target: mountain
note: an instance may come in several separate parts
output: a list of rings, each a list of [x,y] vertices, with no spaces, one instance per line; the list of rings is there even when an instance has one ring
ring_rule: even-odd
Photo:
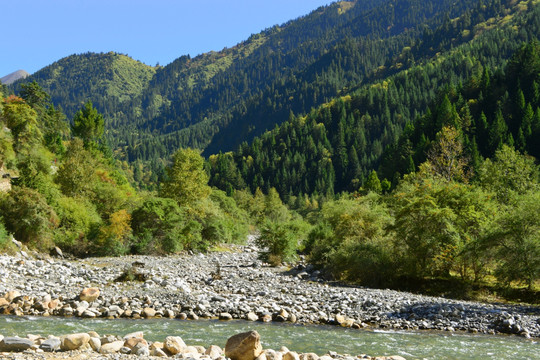
[[[24,70],[18,70],[16,71],[1,78],[0,77],[0,82],[5,85],[9,85],[20,79],[24,79],[29,76],[30,76],[30,74]]]
[[[323,124],[324,135],[316,145],[322,158],[304,165],[312,168],[324,160],[332,165],[325,174],[325,182],[336,182],[332,185],[319,186],[318,191],[339,191],[349,188],[351,179],[361,182],[368,172],[379,164],[384,149],[397,141],[406,124],[421,116],[445,84],[457,85],[485,67],[500,69],[522,43],[538,37],[538,1],[488,0],[436,0],[428,3],[418,0],[370,0],[339,2],[317,9],[308,15],[268,29],[233,47],[195,57],[182,56],[166,66],[153,68],[120,54],[110,53],[73,55],[44,68],[27,79],[36,81],[50,93],[55,104],[61,105],[69,117],[89,98],[108,120],[106,136],[118,157],[131,161],[160,162],[178,148],[188,146],[203,149],[206,156],[245,147],[270,129],[292,140],[290,119],[300,119],[320,133]],[[297,172],[295,176],[304,184],[281,190],[282,194],[292,191],[313,192],[316,173],[311,173],[308,183]],[[275,186],[278,169],[266,166],[267,175],[261,173],[253,184]],[[270,159],[280,153],[271,137],[260,157]],[[349,156],[357,159],[359,165],[352,178],[348,176]],[[336,158],[336,151],[350,150],[352,144],[357,153]],[[309,148],[298,147],[296,153],[307,152]],[[20,82],[11,86],[16,92]]]
[[[513,67],[508,68],[507,62],[527,42],[538,38],[540,31],[540,6],[537,2],[528,6],[508,4],[493,1],[485,4],[426,32],[422,39],[380,68],[372,81],[338,97],[303,116],[291,115],[288,121],[256,138],[249,144],[244,141],[235,152],[210,155],[211,184],[227,191],[242,188],[246,185],[253,191],[258,187],[266,191],[273,187],[287,200],[301,194],[331,195],[338,192],[358,190],[373,169],[379,169],[379,176],[395,185],[402,174],[413,171],[422,163],[443,125],[450,123],[460,128],[468,156],[477,163],[480,156],[489,158],[501,144],[511,145],[534,156],[540,156],[537,143],[540,127],[540,67],[534,45],[525,48],[532,56],[518,56],[519,61],[513,60]],[[505,85],[519,82],[521,89]],[[423,52],[429,55],[424,60],[420,57]],[[525,71],[516,65],[524,63]]]
[[[347,88],[368,82],[375,72],[400,54],[403,48],[419,40],[426,29],[433,28],[443,23],[447,17],[455,18],[478,4],[475,0],[436,0],[427,4],[419,0],[369,0],[361,1],[339,2],[317,9],[307,16],[267,29],[232,48],[205,54],[192,59],[186,55],[163,67],[152,69],[134,61],[125,60],[122,67],[131,78],[116,76],[112,60],[124,57],[117,54],[86,54],[70,56],[35,73],[29,80],[35,80],[50,93],[56,105],[61,105],[70,119],[81,104],[90,99],[109,120],[108,140],[130,160],[165,157],[181,145],[208,149],[206,153],[236,148],[242,140],[251,139],[287,119],[291,110],[298,115],[329,101]]]

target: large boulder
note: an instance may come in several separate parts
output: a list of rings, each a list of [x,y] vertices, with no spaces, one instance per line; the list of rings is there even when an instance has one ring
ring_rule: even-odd
[[[23,338],[17,337],[4,337],[0,342],[0,352],[21,352],[30,348],[34,344],[31,340]]]
[[[163,346],[170,354],[175,355],[182,352],[186,347],[186,345],[182,338],[177,336],[168,336],[165,340]]]
[[[97,300],[100,295],[100,290],[96,287],[92,287],[90,288],[86,288],[82,290],[79,296],[80,300],[83,301],[92,302],[96,300]]]
[[[233,336],[228,339],[226,343],[225,350],[225,356],[233,360],[253,360],[257,358],[263,351],[262,346],[260,342],[260,334],[256,331],[248,331],[250,332],[241,333]]]
[[[62,342],[60,347],[62,351],[66,351],[75,350],[87,345],[90,339],[90,335],[86,333],[78,333],[76,334],[72,334],[64,336],[61,340]]]

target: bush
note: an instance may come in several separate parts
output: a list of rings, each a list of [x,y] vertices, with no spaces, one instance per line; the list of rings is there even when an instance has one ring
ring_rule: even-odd
[[[184,249],[184,241],[182,233],[186,224],[186,211],[178,206],[177,202],[172,199],[152,197],[143,202],[143,204],[132,213],[132,218],[131,225],[133,229],[134,240],[131,251],[138,254],[159,253],[173,253]]]
[[[58,225],[59,221],[56,213],[47,203],[42,195],[38,192],[32,189],[21,187],[14,187],[10,192],[8,196],[3,197],[0,201],[0,210],[4,218],[6,228],[13,233],[16,239],[32,247],[45,251],[49,250],[53,245],[52,241],[54,230]]]
[[[261,232],[256,244],[262,248],[261,259],[275,266],[288,261],[292,261],[296,259],[298,249],[300,244],[309,230],[309,225],[302,220],[298,219],[285,222],[277,222],[269,220],[265,222],[261,229]]]
[[[77,256],[81,256],[87,253],[91,235],[93,231],[101,225],[102,221],[92,203],[87,200],[78,198],[60,197],[55,204],[54,208],[59,218],[59,227],[54,233],[54,243],[65,251],[69,252]]]
[[[5,252],[12,252],[13,250],[13,245],[11,241],[10,242],[10,237],[3,223],[3,220],[0,216],[0,251]]]
[[[380,197],[372,192],[370,195],[357,199],[344,198],[324,204],[316,220],[318,224],[309,234],[305,249],[311,261],[331,271],[336,278],[359,282],[371,285],[380,285],[389,279],[389,273],[394,270],[391,265],[392,253],[392,243],[387,234],[387,228],[393,221],[385,206],[379,203]]]

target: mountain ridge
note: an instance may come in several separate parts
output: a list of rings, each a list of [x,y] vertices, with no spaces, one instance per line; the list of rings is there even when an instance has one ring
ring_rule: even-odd
[[[17,81],[21,79],[25,79],[26,77],[30,76],[30,74],[24,70],[21,69],[0,78],[0,83],[4,84],[5,85],[10,85]]]

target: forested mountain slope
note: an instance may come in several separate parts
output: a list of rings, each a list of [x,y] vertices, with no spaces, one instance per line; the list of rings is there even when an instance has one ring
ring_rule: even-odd
[[[500,16],[491,18],[484,16],[489,7],[480,7],[458,18],[444,23],[424,35],[423,40],[406,49],[374,75],[382,77],[326,104],[304,116],[296,117],[292,115],[289,121],[256,139],[250,144],[244,142],[236,152],[211,157],[213,184],[225,190],[242,187],[245,183],[253,190],[260,186],[264,191],[274,186],[282,196],[309,194],[330,195],[337,192],[357,190],[372,170],[378,168],[380,159],[385,154],[379,175],[395,184],[400,176],[411,171],[425,160],[431,143],[444,124],[442,117],[452,117],[464,130],[470,157],[491,156],[499,144],[497,135],[507,144],[518,144],[517,149],[534,153],[534,126],[520,130],[522,113],[528,107],[534,113],[539,106],[532,81],[539,71],[531,64],[523,77],[525,98],[519,100],[520,106],[515,105],[519,90],[514,83],[522,60],[515,60],[509,74],[505,75],[507,59],[525,42],[537,38],[540,33],[540,9],[538,4],[514,4],[507,9],[499,7]],[[435,54],[431,59],[422,62],[410,60],[409,68],[402,65],[418,53]],[[460,43],[455,34],[465,35],[471,40]],[[492,126],[502,127],[498,134],[490,134]],[[471,19],[485,20],[472,26]],[[405,134],[400,137],[402,129],[407,126]],[[534,56],[525,57],[531,62]],[[418,125],[412,125],[420,118]]]
[[[232,149],[288,119],[289,113],[302,114],[362,85],[372,83],[446,51],[500,25],[498,20],[511,21],[515,12],[527,12],[527,4],[508,1],[439,0],[428,2],[417,0],[368,0],[336,3],[316,10],[305,17],[266,30],[231,48],[194,57],[184,56],[164,67],[149,67],[118,54],[87,54],[71,56],[39,71],[27,80],[35,80],[49,92],[54,103],[62,106],[69,119],[86,100],[91,100],[108,120],[106,137],[121,157],[131,160],[155,160],[166,157],[179,147],[190,146],[206,150],[206,154]]]

